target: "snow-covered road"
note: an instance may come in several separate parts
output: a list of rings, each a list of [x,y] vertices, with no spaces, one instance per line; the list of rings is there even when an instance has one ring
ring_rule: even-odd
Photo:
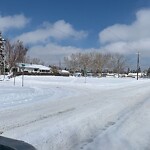
[[[79,149],[88,150],[139,150],[150,149],[150,110],[150,80],[145,79],[136,81],[135,79],[97,78],[87,78],[86,84],[84,78],[66,77],[31,77],[25,76],[24,87],[21,87],[21,77],[16,78],[16,86],[13,86],[13,78],[9,81],[0,82],[0,133],[4,136],[26,141],[34,146],[39,150],[81,150]]]

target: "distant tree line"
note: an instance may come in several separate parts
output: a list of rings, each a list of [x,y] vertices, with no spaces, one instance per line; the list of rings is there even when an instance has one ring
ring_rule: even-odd
[[[84,73],[87,72],[99,73],[106,72],[111,72],[121,74],[119,73],[124,73],[127,66],[127,62],[125,57],[123,55],[119,54],[110,54],[112,53],[105,54],[96,52],[92,52],[90,53],[78,53],[72,54],[69,56],[64,58],[64,61],[67,68],[70,72],[74,73],[79,71]]]

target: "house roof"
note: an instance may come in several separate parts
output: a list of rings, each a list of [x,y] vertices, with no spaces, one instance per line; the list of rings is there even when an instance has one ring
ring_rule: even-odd
[[[68,73],[70,72],[66,70],[62,70],[62,73]]]
[[[24,65],[24,68],[29,68],[43,70],[50,70],[52,68],[41,65],[33,64],[22,63],[18,63],[18,66],[21,67]]]

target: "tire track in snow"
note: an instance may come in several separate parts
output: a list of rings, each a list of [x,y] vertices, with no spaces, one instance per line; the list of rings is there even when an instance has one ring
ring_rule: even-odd
[[[22,124],[18,124],[10,127],[6,126],[8,127],[4,130],[6,131],[0,131],[0,134],[4,134],[3,133],[13,129],[25,126],[38,122],[49,118],[54,117],[65,114],[66,113],[70,113],[70,112],[75,110],[75,108],[67,108],[69,109],[62,110],[52,114],[42,115],[44,116],[39,116],[37,119],[29,121],[30,122],[26,122]]]
[[[104,139],[107,134],[111,133],[112,129],[114,133],[117,132],[118,129],[133,115],[139,110],[149,101],[150,101],[149,96],[149,94],[144,100],[129,108],[124,109],[119,115],[117,119],[112,121],[108,121],[104,126],[103,128],[100,128],[96,135],[91,137],[85,141],[80,145],[80,149],[83,150],[94,150],[90,148],[89,149],[88,145],[94,143],[96,138],[98,137],[100,139]],[[98,149],[99,150],[105,150],[100,146],[98,146],[102,148]],[[109,144],[108,142],[107,144]]]

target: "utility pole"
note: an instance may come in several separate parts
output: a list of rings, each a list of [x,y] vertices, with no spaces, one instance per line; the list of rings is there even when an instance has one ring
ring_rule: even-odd
[[[139,51],[137,54],[137,81],[138,79],[138,75],[140,66],[139,65]]]
[[[117,63],[117,69],[118,77],[119,79],[120,69],[120,65],[119,67],[120,62],[118,58]]]

